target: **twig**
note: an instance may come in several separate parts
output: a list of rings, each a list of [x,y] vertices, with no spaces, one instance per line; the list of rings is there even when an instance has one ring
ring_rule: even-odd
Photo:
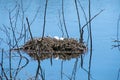
[[[31,31],[29,22],[27,17],[26,18],[27,23],[28,27],[28,28],[32,41],[33,41],[32,31],[31,33]]]
[[[1,68],[6,80],[9,80],[6,73],[5,72],[4,67],[3,69],[3,64],[0,63]]]
[[[76,60],[74,64],[73,71],[72,70],[71,80],[75,80],[77,70],[78,58],[76,58]]]
[[[46,0],[45,8],[44,15],[44,19],[43,28],[42,39],[43,39],[45,32],[46,20],[46,16],[47,10],[48,0]]]
[[[3,59],[4,61],[3,57],[4,49],[2,49],[1,60],[1,67],[2,65],[1,70],[1,80],[3,77],[3,73],[4,73],[2,69],[3,65],[2,67],[3,63]]]
[[[87,22],[87,23],[82,26],[82,29],[84,29],[90,22],[102,12],[105,10],[102,10],[95,15],[88,21]]]
[[[53,53],[51,53],[50,57],[51,55],[50,59],[51,67],[53,63],[53,57],[52,59]]]
[[[63,73],[62,75],[63,71],[63,59],[61,62],[61,80],[63,79]]]
[[[78,20],[79,28],[79,32],[80,38],[81,40],[81,24],[79,12],[77,2],[76,0],[74,1],[75,3],[75,5],[77,13]],[[80,41],[80,42],[81,42],[82,41]]]
[[[87,21],[87,17],[85,11],[80,2],[80,0],[78,0],[79,5],[84,15],[84,16],[86,23],[87,23],[88,19]],[[83,42],[83,35],[84,31],[82,27],[81,32],[80,42]],[[88,46],[89,36],[89,29],[88,25],[85,26],[87,26],[88,36],[87,40],[87,44]],[[81,54],[81,56],[82,56],[82,55]]]
[[[26,38],[28,34],[26,33],[28,32],[26,28],[26,25],[24,23],[24,44],[26,42]]]
[[[21,55],[19,56],[11,56],[14,57],[20,57],[20,59],[15,73],[14,79],[16,80],[16,78],[18,74],[20,71],[21,70],[29,63],[29,60],[25,57]],[[20,67],[20,66],[22,62],[23,57],[26,61],[26,64]]]
[[[22,32],[24,31],[24,15],[25,13],[23,7],[23,0],[20,0],[21,7],[21,11],[22,15],[21,18],[22,16],[21,23],[22,28],[18,39],[23,39],[21,38],[26,36],[25,35],[26,31],[22,36]]]
[[[66,25],[64,14],[64,0],[62,0],[62,12],[63,22],[66,34],[67,34],[67,38],[69,38],[69,37]]]
[[[61,74],[65,75],[69,80],[71,80],[71,77],[64,73]]]
[[[35,80],[38,80],[39,69],[41,72],[41,76],[42,80],[46,79],[45,78],[45,76],[43,76],[42,71],[41,64],[40,66],[40,61],[38,56],[37,54],[37,59],[38,65],[36,73]],[[46,0],[45,6],[44,17],[43,30],[42,36],[42,40],[41,40],[42,42],[45,32],[46,20],[46,16],[47,10],[48,0]]]
[[[36,73],[35,80],[39,79],[38,78],[38,76],[40,68],[40,62],[39,57],[37,53],[37,50],[35,50],[36,54],[35,54],[37,58],[38,63],[38,67]],[[32,40],[33,42],[33,37],[30,29],[30,25],[27,17],[26,16],[27,25],[28,23],[28,29]],[[32,42],[33,46],[35,46],[34,43],[33,44]]]
[[[19,58],[20,57],[19,65],[18,66],[15,73],[14,79],[16,80],[16,78],[19,72],[25,67],[26,67],[29,62],[29,60],[24,56],[11,56],[14,57],[18,57]],[[20,67],[20,64],[23,58],[24,60],[25,58],[26,62],[23,66]]]
[[[119,45],[120,47],[119,37],[119,33],[120,21],[120,14],[117,22],[117,41],[118,49],[120,52],[120,48]]]
[[[91,29],[92,31],[91,26],[91,22],[89,22],[89,24],[88,23],[89,27],[90,32],[89,30],[90,34],[90,56],[89,61],[88,74],[88,80],[92,79],[90,78],[91,68],[92,56],[92,33]],[[88,4],[89,2],[89,21],[91,20],[91,0],[89,0]]]
[[[120,70],[119,68],[118,73],[117,80],[119,80],[120,76]]]
[[[39,6],[37,11],[31,23],[30,22],[30,27],[36,19],[40,9],[40,6]]]
[[[40,66],[41,76],[42,80],[45,80],[45,70],[44,72]]]
[[[12,47],[18,46],[16,47],[19,48],[18,43],[18,41],[15,34],[15,28],[17,27],[17,23],[19,12],[19,7],[18,10],[15,16],[15,25],[14,26],[16,27],[13,27],[13,24],[11,14],[13,12],[9,11],[9,14],[10,26],[12,30],[13,36],[13,44],[14,46]],[[12,79],[13,77],[12,78],[12,73],[11,69],[13,68],[11,68],[12,62],[12,55],[11,50],[9,52],[9,58],[10,72],[10,79]],[[20,51],[18,49],[19,56],[20,54],[20,59],[17,67],[19,68],[22,60]],[[16,70],[15,75],[14,77],[15,79],[18,73],[18,70]],[[11,46],[9,44],[9,48],[11,49]],[[14,44],[14,40],[15,42],[15,46]],[[10,43],[11,45],[11,40]],[[17,3],[16,2],[16,4],[17,4]],[[18,4],[18,6],[19,6],[19,5]]]
[[[12,69],[11,71],[12,67],[11,69],[12,64],[11,60],[12,62],[11,57],[12,59],[11,55],[11,51],[9,51],[9,71],[10,69],[9,76],[11,80],[12,78]],[[9,14],[10,26],[12,29],[13,35],[13,39],[14,37],[16,41],[16,39],[14,32],[13,25],[13,24],[11,20],[11,12],[9,10]],[[12,46],[9,45],[10,50],[11,48],[10,47]],[[10,43],[11,45],[11,40],[9,41]],[[14,45],[14,40],[13,43]]]
[[[58,11],[59,17],[59,21],[60,25],[58,25],[62,33],[62,37],[64,37],[64,34],[62,22],[60,16],[60,11]]]
[[[81,55],[80,59],[81,57],[81,68],[83,68],[83,56]]]

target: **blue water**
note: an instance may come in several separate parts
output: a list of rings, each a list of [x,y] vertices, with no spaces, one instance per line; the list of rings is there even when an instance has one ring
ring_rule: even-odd
[[[104,10],[101,14],[96,17],[92,22],[92,26],[93,46],[93,52],[91,70],[91,75],[93,80],[117,80],[118,71],[120,67],[120,61],[119,63],[120,57],[120,53],[117,48],[112,49],[113,42],[116,38],[117,24],[117,20],[120,13],[120,0],[91,0],[91,12],[92,16],[93,16],[99,12],[100,10]],[[30,22],[31,23],[37,11],[38,11],[37,17],[31,26],[31,30],[34,37],[41,37],[42,33],[43,22],[43,18],[44,10],[45,0],[35,0],[28,1],[30,0],[24,0],[23,3],[23,9],[25,12],[24,17],[28,17],[28,18]],[[57,36],[61,37],[62,33],[60,29],[59,28],[59,10],[61,13],[61,1],[63,0],[49,0],[48,3],[47,15],[46,24],[45,36],[49,36],[54,37],[52,36]],[[68,30],[69,36],[75,38],[75,39],[79,39],[79,31],[75,7],[74,0],[64,0],[65,6],[64,5],[65,9],[64,8],[66,24]],[[61,74],[60,76],[61,62],[63,60],[57,60],[53,59],[53,63],[51,66],[50,61],[50,59],[49,59],[41,61],[41,65],[44,72],[45,70],[45,79],[48,80],[60,80]],[[3,24],[7,26],[8,27],[10,27],[8,10],[9,10],[13,9],[16,4],[17,3],[13,0],[0,0],[0,27],[3,28]],[[23,53],[24,56],[27,56],[30,61],[28,65],[19,73],[18,78],[25,80],[29,78],[30,77],[34,77],[36,72],[37,66],[37,62],[30,58],[27,54]],[[63,73],[67,75],[67,76],[71,76],[71,75],[76,59],[72,59],[63,62],[64,66],[63,67]],[[79,57],[78,62],[76,77],[76,80],[87,80],[87,74],[84,70],[80,68],[80,59]],[[89,51],[89,47],[87,52],[84,56],[84,68],[88,70]],[[88,1],[86,0],[80,0],[83,7],[87,15],[88,15]],[[79,8],[80,12],[81,24],[83,25],[85,24],[85,20],[82,12],[81,11],[80,6]],[[5,68],[7,68],[8,58],[8,53],[6,52],[4,59]],[[0,38],[4,40],[5,41],[7,41],[7,36],[6,38],[4,32],[0,31]],[[7,52],[8,48],[5,43],[1,41],[0,44],[0,48],[4,48]],[[21,25],[20,18],[18,20],[16,32],[17,32],[21,29]],[[14,58],[12,66],[15,68],[17,64],[18,59]],[[84,41],[87,42],[87,32],[86,30],[84,37]],[[63,80],[68,80],[68,79],[64,74],[63,76]],[[23,45],[23,41],[20,42],[18,46]],[[26,24],[26,20],[24,18],[24,23]],[[24,64],[24,60],[23,60],[21,65]],[[20,0],[18,0],[18,4],[20,4]],[[22,15],[21,9],[20,11],[20,15]],[[12,32],[8,33],[12,36]],[[15,14],[15,10],[12,14],[13,15]],[[29,39],[30,37],[26,38]],[[67,35],[63,36],[66,37],[66,36]],[[1,53],[0,56],[1,58]]]

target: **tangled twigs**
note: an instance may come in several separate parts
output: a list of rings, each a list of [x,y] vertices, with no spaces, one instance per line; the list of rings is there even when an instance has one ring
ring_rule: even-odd
[[[17,50],[22,50],[24,51],[29,55],[35,59],[36,59],[37,56],[35,55],[37,52],[39,59],[44,60],[42,59],[50,58],[51,56],[51,54],[54,58],[58,57],[62,59],[68,59],[72,58],[77,57],[81,54],[85,53],[85,52],[87,49],[85,45],[83,44],[85,43],[80,43],[76,40],[72,38],[68,39],[69,38],[62,39],[64,40],[60,40],[53,38],[49,37],[46,37],[42,38],[36,38],[27,42],[19,49]],[[12,50],[16,50],[18,49],[14,49]],[[41,41],[42,39],[42,43]]]

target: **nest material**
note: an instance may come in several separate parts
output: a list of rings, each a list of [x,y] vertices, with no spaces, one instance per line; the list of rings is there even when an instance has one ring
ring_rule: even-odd
[[[24,51],[29,55],[35,59],[39,59],[41,60],[53,57],[54,58],[60,57],[59,58],[64,60],[74,58],[79,56],[80,54],[85,53],[86,49],[86,46],[82,43],[80,43],[76,40],[72,38],[68,39],[66,38],[62,40],[60,40],[53,38],[49,37],[46,37],[42,38],[38,38],[31,40],[27,42],[26,43],[22,48],[23,52]]]

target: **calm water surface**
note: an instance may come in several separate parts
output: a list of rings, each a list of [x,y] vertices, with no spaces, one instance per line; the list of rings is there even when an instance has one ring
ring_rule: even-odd
[[[91,0],[91,12],[92,16],[93,16],[99,12],[99,11],[104,9],[104,11],[92,21],[92,26],[93,46],[93,54],[92,58],[91,75],[93,80],[117,80],[118,71],[120,67],[120,61],[119,63],[120,57],[120,53],[117,49],[112,49],[112,45],[115,43],[111,42],[116,38],[117,24],[117,20],[120,13],[120,0]],[[34,37],[39,37],[42,35],[43,19],[44,10],[45,0],[24,0],[23,3],[23,9],[25,12],[24,17],[28,17],[31,23],[33,19],[37,11],[38,11],[37,17],[31,26],[31,30]],[[56,36],[56,35],[60,37],[62,36],[62,34],[59,28],[59,14],[57,13],[61,12],[61,1],[63,0],[49,0],[48,3],[46,26],[45,36]],[[65,6],[64,13],[65,11],[65,17],[66,23],[68,30],[69,36],[75,38],[75,39],[79,39],[79,32],[77,20],[77,16],[76,14],[74,0],[64,0]],[[53,59],[53,63],[51,67],[50,60],[48,59],[41,62],[42,69],[45,71],[45,79],[48,80],[60,80],[61,75],[60,77],[61,61],[63,60],[57,60]],[[15,0],[0,0],[0,26],[2,29],[3,25],[5,25],[9,27],[10,23],[9,22],[9,15],[8,10],[9,10],[13,9],[16,3]],[[27,56],[28,57],[30,61],[28,65],[19,73],[18,77],[23,80],[28,79],[28,77],[34,77],[37,67],[37,62],[32,59],[27,55],[23,53],[23,55]],[[65,75],[69,76],[71,76],[74,65],[76,59],[72,59],[63,62],[64,66],[63,67],[63,71],[64,75],[63,76],[63,80],[67,80],[68,79]],[[80,68],[80,59],[79,57],[78,62],[76,76],[76,80],[87,80],[87,74],[84,70]],[[89,53],[89,48],[88,51],[84,56],[84,66],[88,71]],[[85,11],[88,16],[88,4],[87,0],[80,0],[82,5],[85,10]],[[83,14],[80,9],[81,24],[83,25],[85,24],[85,20]],[[4,32],[0,31],[0,38],[5,40],[6,41],[7,39],[3,33]],[[5,56],[4,58],[4,62],[6,69],[8,64],[7,56]],[[0,48],[6,48],[6,44],[2,42],[0,42]],[[21,28],[20,23],[20,19],[17,24],[18,33]],[[13,61],[12,68],[13,66],[14,68],[17,63],[17,59],[14,59]],[[85,32],[84,39],[85,42],[87,42],[87,32]],[[23,42],[20,42],[19,45],[23,45]],[[20,0],[18,0],[18,4],[20,4]],[[24,18],[24,22],[26,23],[26,21]],[[23,63],[21,64],[24,64],[24,60]]]

